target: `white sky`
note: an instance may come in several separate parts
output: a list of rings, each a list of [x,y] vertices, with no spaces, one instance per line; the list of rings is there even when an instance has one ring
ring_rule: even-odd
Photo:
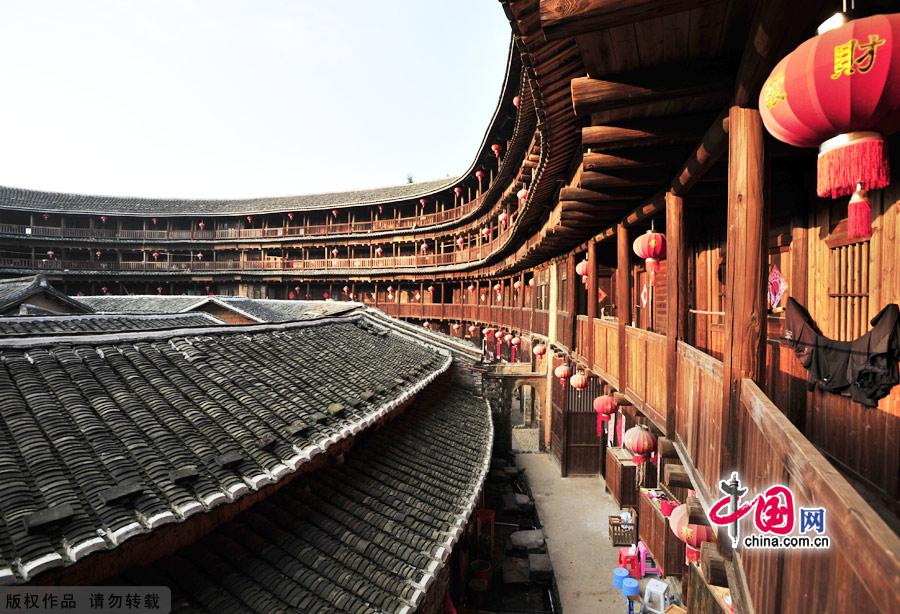
[[[408,172],[419,182],[459,174],[469,166],[496,105],[504,75],[510,31],[499,2],[483,0],[1,0],[0,5],[0,185],[81,193],[167,197],[248,197],[336,191],[404,183]]]

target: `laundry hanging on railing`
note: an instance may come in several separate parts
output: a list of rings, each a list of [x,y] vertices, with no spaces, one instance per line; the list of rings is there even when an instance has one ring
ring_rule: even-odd
[[[888,304],[871,320],[872,330],[852,341],[841,341],[828,338],[820,330],[806,309],[792,298],[787,301],[784,339],[788,341],[803,365],[809,372],[809,390],[816,386],[827,391],[848,396],[855,401],[870,407],[877,407],[878,400],[888,395],[893,387],[900,382],[900,307],[896,304]]]

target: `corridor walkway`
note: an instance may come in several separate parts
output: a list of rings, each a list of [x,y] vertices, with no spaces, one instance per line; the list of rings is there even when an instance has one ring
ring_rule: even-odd
[[[617,566],[617,549],[611,546],[608,537],[608,516],[619,511],[613,499],[606,493],[602,478],[561,478],[557,467],[547,454],[517,454],[516,461],[518,466],[526,470],[526,474],[544,530],[548,551],[553,565],[563,610],[567,614],[620,614],[625,611],[625,602],[611,584],[612,570]]]

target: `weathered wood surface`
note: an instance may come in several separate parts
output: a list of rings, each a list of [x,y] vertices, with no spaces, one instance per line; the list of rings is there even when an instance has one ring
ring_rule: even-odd
[[[685,544],[676,537],[669,526],[668,518],[663,516],[658,507],[646,496],[639,495],[638,509],[639,523],[639,536],[653,556],[654,560],[664,575],[682,575],[685,565]]]
[[[607,320],[595,319],[593,323],[594,329],[594,359],[592,368],[603,376],[613,387],[618,387],[618,327],[616,323]]]
[[[667,413],[666,392],[666,374],[667,370],[666,357],[666,336],[629,326],[626,330],[626,392],[641,404],[641,408],[660,430],[665,430]]]
[[[677,122],[669,118],[653,118],[620,122],[614,125],[595,125],[582,128],[582,146],[597,151],[608,151],[628,147],[641,147],[687,143],[696,143],[703,135],[710,125],[711,118],[707,113],[679,118]]]
[[[630,460],[632,455],[622,448],[608,447],[606,454],[606,485],[611,495],[620,507],[636,507],[638,494],[637,485],[637,466]]]
[[[540,24],[548,40],[552,40],[598,30],[603,30],[685,11],[718,1],[716,0],[540,0]]]

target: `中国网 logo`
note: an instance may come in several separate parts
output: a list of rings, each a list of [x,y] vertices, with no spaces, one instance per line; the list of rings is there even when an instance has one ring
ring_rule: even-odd
[[[825,533],[825,523],[826,509],[820,508],[795,507],[792,489],[783,485],[773,485],[745,502],[749,490],[742,486],[737,472],[732,472],[730,480],[721,480],[719,488],[723,495],[710,509],[709,520],[713,525],[727,526],[733,549],[741,545],[748,548],[822,549],[830,547],[830,539]],[[740,521],[752,511],[755,530],[741,539]],[[799,534],[793,534],[796,526]]]

